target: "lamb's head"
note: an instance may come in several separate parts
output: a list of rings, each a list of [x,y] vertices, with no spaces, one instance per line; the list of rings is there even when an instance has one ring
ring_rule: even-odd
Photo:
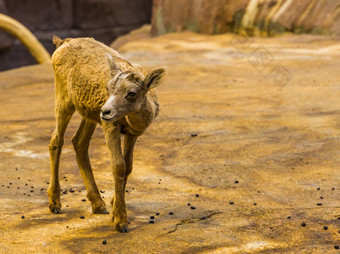
[[[122,72],[118,67],[113,61],[112,56],[110,65],[112,69],[115,71],[116,75],[108,82],[106,87],[109,97],[105,104],[102,106],[100,115],[102,120],[109,122],[117,120],[129,114],[139,111],[145,99],[147,93],[150,89],[154,88],[159,85],[161,80],[165,74],[165,70],[161,68],[154,70],[148,74],[145,78],[140,74],[136,72],[128,71]]]

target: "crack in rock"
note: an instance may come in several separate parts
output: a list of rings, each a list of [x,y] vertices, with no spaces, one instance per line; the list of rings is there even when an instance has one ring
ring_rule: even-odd
[[[210,214],[199,218],[195,218],[183,220],[179,223],[176,224],[174,229],[169,231],[168,234],[170,234],[176,232],[178,228],[178,226],[200,222],[200,221],[208,219],[215,215],[220,214],[222,214],[222,212],[214,212]]]

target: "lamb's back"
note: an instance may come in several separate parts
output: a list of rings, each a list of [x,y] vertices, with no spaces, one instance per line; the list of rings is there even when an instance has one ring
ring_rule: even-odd
[[[106,101],[108,96],[105,87],[110,78],[116,73],[112,73],[106,54],[110,54],[118,66],[123,70],[132,66],[129,62],[125,60],[122,56],[111,48],[91,38],[78,38],[74,39],[71,39],[59,46],[52,56],[52,62],[59,85],[65,86],[67,93],[79,113],[86,117],[96,121],[100,121],[99,116],[100,109]]]

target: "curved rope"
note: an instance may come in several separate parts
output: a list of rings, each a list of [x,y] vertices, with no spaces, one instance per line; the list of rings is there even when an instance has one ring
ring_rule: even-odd
[[[33,57],[37,60],[38,63],[47,63],[51,61],[51,57],[50,55],[44,47],[30,31],[24,26],[19,22],[12,18],[6,15],[0,13],[0,29],[2,29],[9,33],[20,40],[25,46],[29,51]]]

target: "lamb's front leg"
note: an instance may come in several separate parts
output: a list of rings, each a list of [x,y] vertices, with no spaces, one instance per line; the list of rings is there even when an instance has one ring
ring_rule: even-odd
[[[103,127],[107,144],[111,153],[111,162],[112,164],[115,187],[113,206],[113,212],[112,217],[116,230],[122,232],[128,232],[127,224],[128,224],[125,201],[124,198],[124,192],[126,169],[124,158],[121,149],[121,141],[120,126],[113,123],[109,123],[103,122]]]

